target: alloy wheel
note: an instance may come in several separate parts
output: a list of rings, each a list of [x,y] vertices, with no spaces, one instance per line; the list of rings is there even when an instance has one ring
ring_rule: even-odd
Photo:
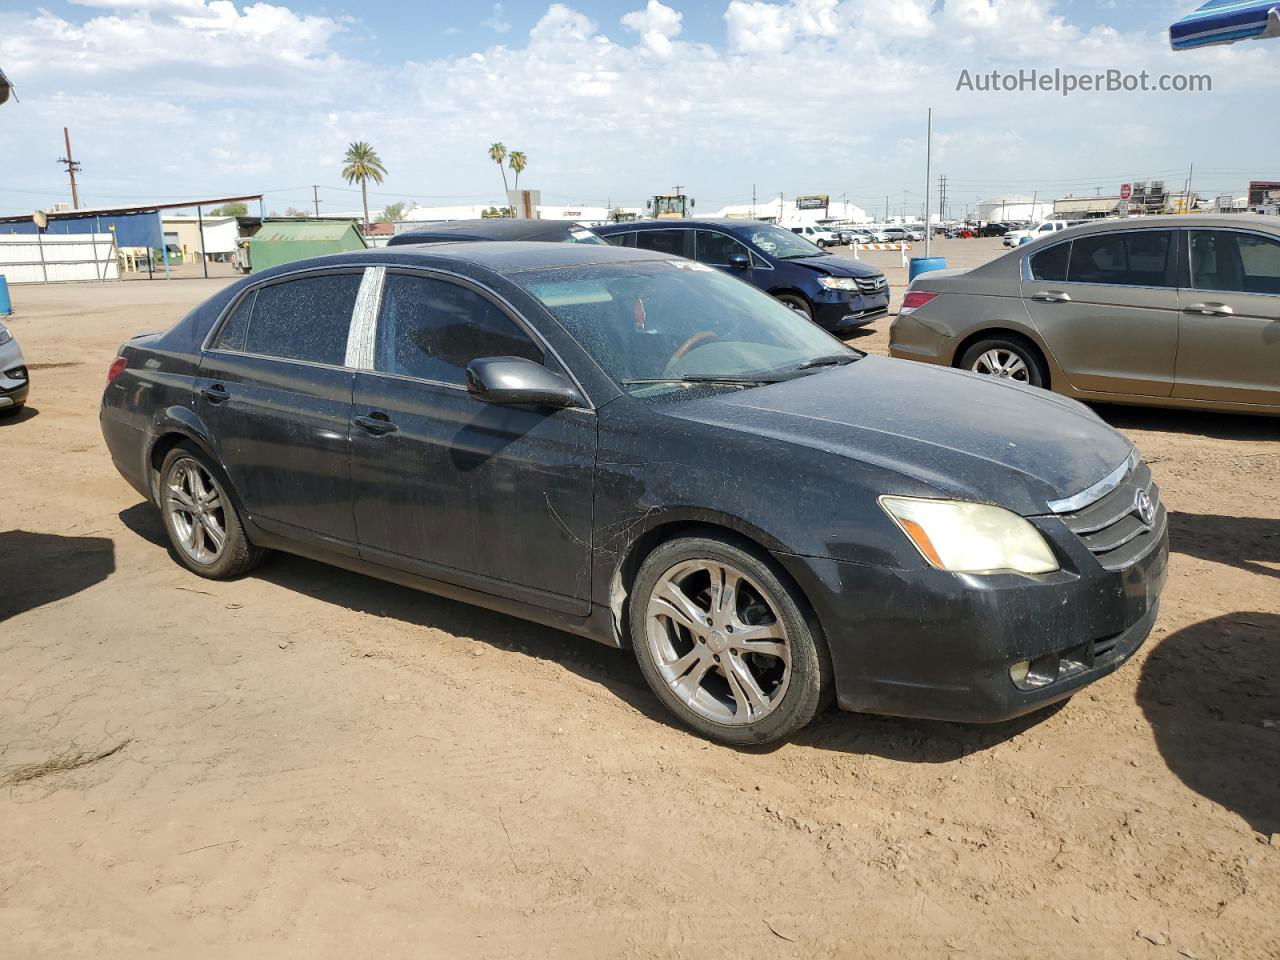
[[[178,546],[191,560],[198,564],[209,565],[217,561],[226,546],[226,517],[223,494],[218,484],[206,468],[193,458],[183,457],[172,464],[164,488],[165,509],[169,516]]]
[[[652,591],[646,613],[646,641],[663,681],[683,703],[703,718],[728,725],[754,724],[772,712],[784,699],[791,677],[791,650],[777,602],[733,565],[711,560],[689,560],[677,564],[661,576]]]
[[[974,362],[971,368],[973,372],[1003,379],[1010,379],[1023,383],[1030,383],[1030,371],[1027,363],[1018,353],[1006,348],[992,348],[981,354]]]

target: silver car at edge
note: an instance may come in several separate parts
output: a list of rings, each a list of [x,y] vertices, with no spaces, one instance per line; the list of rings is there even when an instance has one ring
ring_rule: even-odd
[[[890,330],[890,354],[896,357],[955,367],[1043,387],[1079,400],[1212,409],[1280,416],[1280,217],[1183,215],[1101,221],[1054,233],[975,269],[926,272],[911,284]]]
[[[6,325],[0,320],[0,416],[9,415],[17,412],[24,406],[29,392],[29,373],[21,350],[16,340]]]

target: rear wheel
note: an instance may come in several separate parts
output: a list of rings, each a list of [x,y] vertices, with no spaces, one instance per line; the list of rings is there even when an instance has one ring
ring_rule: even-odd
[[[659,699],[684,724],[707,738],[731,745],[761,744],[787,737],[807,725],[825,704],[832,686],[826,652],[793,593],[768,564],[754,554],[730,541],[708,536],[681,538],[659,546],[640,567],[630,603],[629,631],[641,671]]]
[[[234,505],[228,496],[218,470],[212,466],[204,455],[192,447],[183,444],[176,447],[166,456],[160,471],[159,498],[164,525],[177,559],[190,570],[208,579],[231,579],[242,575],[260,564],[269,552],[248,542]]]
[[[1001,336],[984,339],[974,344],[965,351],[960,363],[963,369],[1000,379],[1006,379],[1038,387],[1044,387],[1048,381],[1047,372],[1036,348],[1023,338],[1008,336]]]

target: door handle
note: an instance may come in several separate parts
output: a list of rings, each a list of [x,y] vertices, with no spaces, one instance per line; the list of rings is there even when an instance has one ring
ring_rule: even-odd
[[[1230,306],[1220,303],[1199,303],[1190,305],[1183,310],[1187,313],[1208,316],[1228,316],[1233,315],[1234,311]]]
[[[355,416],[354,421],[371,435],[379,436],[397,431],[399,426],[390,421],[385,413],[375,411],[366,416]]]
[[[226,387],[220,383],[215,383],[201,389],[201,393],[210,403],[217,404],[221,403],[230,398],[230,394]]]
[[[1040,291],[1031,296],[1032,300],[1040,302],[1053,303],[1070,302],[1072,298],[1067,293],[1059,291]]]

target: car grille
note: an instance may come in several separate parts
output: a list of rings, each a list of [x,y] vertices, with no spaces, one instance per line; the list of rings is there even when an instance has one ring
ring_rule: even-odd
[[[1123,571],[1143,558],[1162,541],[1167,524],[1167,514],[1149,467],[1140,461],[1116,488],[1095,502],[1077,511],[1060,515],[1063,521],[1108,571]],[[1148,499],[1150,506],[1145,520],[1139,509]]]
[[[882,292],[887,288],[887,279],[882,275],[878,276],[865,278],[856,278],[856,283],[860,292],[864,294],[872,294]]]

